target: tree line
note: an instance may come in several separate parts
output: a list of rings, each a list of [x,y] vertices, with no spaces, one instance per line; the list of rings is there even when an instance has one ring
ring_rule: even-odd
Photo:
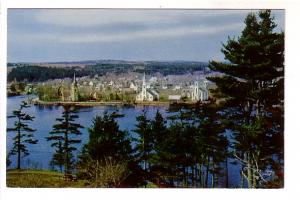
[[[156,73],[160,73],[164,75],[175,74],[180,74],[191,73],[195,71],[201,71],[208,67],[207,63],[189,63],[191,62],[178,63],[174,62],[168,63],[152,62],[154,63],[148,63],[142,66],[142,68],[136,66],[132,64],[102,64],[88,65],[84,67],[48,67],[33,65],[25,64],[21,65],[20,63],[17,67],[12,68],[8,75],[8,81],[14,81],[14,80],[22,82],[26,81],[29,82],[40,82],[55,79],[72,78],[74,74],[78,77],[88,76],[92,77],[95,75],[102,76],[108,73],[113,73],[117,74],[134,72],[141,73],[152,74]]]
[[[93,124],[89,129],[89,142],[84,145],[75,165],[73,152],[76,148],[72,145],[81,142],[75,137],[68,137],[72,135],[77,136],[80,132],[81,125],[74,122],[77,116],[70,107],[65,107],[62,118],[58,118],[48,139],[57,150],[53,157],[53,165],[59,165],[66,175],[72,172],[72,168],[76,168],[76,173],[78,177],[85,179],[92,185],[98,187],[146,187],[152,183],[160,187],[239,187],[258,188],[283,187],[284,153],[284,53],[284,33],[273,32],[276,26],[270,10],[262,10],[258,14],[252,13],[245,18],[245,28],[237,39],[229,38],[227,43],[223,45],[222,51],[229,63],[211,61],[209,66],[212,71],[222,72],[221,76],[207,78],[218,86],[211,91],[214,98],[208,103],[197,102],[192,108],[174,107],[169,109],[170,115],[166,119],[158,111],[153,119],[148,118],[146,111],[136,118],[137,124],[133,134],[120,130],[116,119],[121,116],[117,113],[106,113],[102,116],[96,116],[93,120]],[[32,130],[22,122],[33,119],[20,112],[15,112],[14,116],[18,119],[13,130],[17,132],[12,153],[26,152],[25,146],[19,139],[26,136],[30,138]],[[240,178],[240,185],[231,185],[228,167],[231,162],[239,166]],[[25,139],[24,142],[35,144],[31,139]],[[28,136],[22,132],[29,132]]]

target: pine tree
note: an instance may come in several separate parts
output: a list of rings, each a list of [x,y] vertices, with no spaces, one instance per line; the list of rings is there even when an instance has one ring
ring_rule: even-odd
[[[38,140],[37,140],[33,138],[33,134],[36,130],[29,127],[28,122],[33,121],[34,117],[30,115],[23,112],[23,109],[26,108],[31,107],[24,101],[22,101],[19,109],[13,111],[13,113],[10,117],[9,115],[8,118],[15,118],[17,119],[14,124],[14,128],[7,128],[8,133],[9,132],[15,132],[17,133],[15,137],[13,139],[14,141],[13,146],[9,153],[9,155],[17,155],[17,169],[21,169],[21,159],[23,153],[23,157],[27,156],[30,154],[26,145],[27,144],[37,144]]]
[[[208,187],[208,175],[210,174],[212,178],[211,183],[211,187],[217,186],[218,182],[218,176],[222,176],[227,173],[223,169],[223,164],[225,163],[229,153],[228,152],[229,142],[226,134],[225,133],[225,127],[222,119],[223,117],[219,111],[220,108],[213,101],[208,104],[198,104],[195,110],[196,120],[199,121],[198,132],[196,136],[196,144],[197,148],[196,151],[196,155],[200,155],[198,161],[200,165],[205,167],[205,173],[202,169],[201,175],[203,171],[206,177],[201,177],[202,183],[201,182],[202,187]]]
[[[277,161],[274,157],[282,155],[283,151],[283,90],[284,56],[284,35],[282,32],[278,33],[274,31],[276,25],[269,9],[258,12],[258,16],[252,13],[247,16],[245,20],[245,27],[240,37],[236,39],[229,38],[226,45],[224,43],[222,51],[229,63],[210,62],[210,69],[223,73],[223,76],[208,78],[218,86],[213,92],[216,98],[222,99],[227,109],[223,111],[226,112],[228,119],[232,122],[230,127],[234,134],[235,138],[235,156],[241,164],[243,169],[242,173],[246,178],[248,182],[248,187],[258,187],[261,181],[266,182],[264,175],[269,165]]]
[[[64,174],[67,175],[71,173],[73,162],[73,156],[72,152],[78,149],[73,145],[81,142],[81,140],[80,139],[76,139],[73,135],[77,136],[81,134],[82,133],[78,130],[84,127],[77,123],[75,123],[75,119],[77,119],[79,115],[74,114],[75,112],[72,108],[71,106],[64,106],[64,110],[61,118],[57,118],[58,124],[53,125],[53,129],[50,133],[49,131],[50,136],[46,137],[47,141],[52,141],[54,142],[50,145],[53,147],[59,148],[61,144],[63,148],[64,160]]]
[[[121,184],[125,186],[139,186],[143,182],[140,168],[139,167],[137,161],[135,161],[133,154],[133,150],[131,144],[131,138],[129,138],[128,132],[120,130],[118,123],[116,119],[124,116],[114,112],[110,113],[105,112],[102,116],[98,116],[94,117],[92,126],[88,129],[89,133],[89,140],[87,144],[83,147],[79,160],[78,165],[79,171],[78,175],[86,179],[93,180],[96,182],[109,171],[113,171],[113,166],[107,165],[111,162],[115,163],[123,166],[125,171],[126,177],[119,177],[122,179]],[[93,163],[100,166],[98,169],[97,173],[91,174],[87,172],[94,168]],[[109,177],[112,178],[115,176],[118,177],[117,174],[110,174]]]
[[[166,126],[166,121],[158,110],[157,111],[155,117],[151,122],[151,130],[153,137],[153,150],[154,152],[151,158],[151,163],[153,164],[152,169],[153,173],[151,174],[154,175],[157,180],[155,180],[159,183],[162,180],[164,175],[168,170],[169,166],[166,162],[166,157],[170,156],[169,155],[166,150],[166,140],[169,134],[168,135],[168,130]]]
[[[123,116],[116,113],[110,113],[105,112],[103,116],[96,116],[93,120],[92,126],[88,129],[89,133],[89,141],[84,147],[82,156],[87,156],[95,160],[101,161],[106,158],[110,157],[115,160],[128,160],[132,151],[130,144],[130,140],[128,137],[128,133],[119,129],[119,126],[116,119]]]
[[[58,142],[57,149],[56,149],[54,154],[53,155],[51,162],[50,160],[50,165],[54,167],[54,166],[58,166],[61,173],[63,172],[63,168],[65,159],[64,149],[62,143],[62,142],[60,139]]]
[[[134,132],[137,133],[137,137],[133,140],[136,142],[135,152],[137,152],[137,157],[143,168],[145,174],[144,179],[147,180],[149,179],[150,168],[151,168],[150,164],[150,160],[153,153],[153,147],[154,143],[153,139],[153,135],[151,131],[151,122],[147,117],[147,113],[145,109],[142,114],[137,117],[136,119],[138,123]]]
[[[183,187],[189,187],[190,183],[190,176],[192,179],[192,185],[194,188],[196,184],[195,173],[196,157],[198,156],[196,150],[197,146],[196,141],[196,136],[197,130],[195,125],[193,121],[192,112],[191,108],[186,108],[178,107],[180,108],[169,109],[169,112],[175,112],[175,114],[168,117],[171,120],[167,137],[165,139],[165,151],[168,152],[167,156],[167,163],[169,163],[169,175],[175,178],[176,182],[177,182],[176,186]]]

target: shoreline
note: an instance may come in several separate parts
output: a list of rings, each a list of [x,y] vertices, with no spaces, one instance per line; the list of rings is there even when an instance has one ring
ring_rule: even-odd
[[[86,102],[88,101],[83,102],[79,102],[63,101],[54,101],[52,102],[48,101],[43,101],[38,99],[34,99],[30,102],[35,105],[54,106],[63,106],[68,105],[73,106],[84,107],[103,106],[169,106],[173,103],[169,102],[159,102],[155,101],[151,102],[137,102],[131,103],[118,101],[104,102]]]

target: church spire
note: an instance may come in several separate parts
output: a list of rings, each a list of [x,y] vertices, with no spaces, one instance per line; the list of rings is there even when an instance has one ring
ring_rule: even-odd
[[[73,84],[74,83],[76,82],[76,77],[74,72]]]
[[[143,85],[146,85],[145,75],[145,71],[144,73],[143,80]]]

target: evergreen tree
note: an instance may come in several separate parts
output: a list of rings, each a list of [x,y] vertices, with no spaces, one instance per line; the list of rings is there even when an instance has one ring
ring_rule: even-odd
[[[6,158],[6,167],[9,167],[11,165],[11,161],[9,157],[9,155],[7,155]]]
[[[123,116],[116,113],[107,114],[109,113],[105,112],[103,116],[96,116],[93,121],[92,127],[88,128],[89,134],[89,141],[84,147],[82,156],[88,156],[95,160],[103,160],[106,158],[110,157],[115,160],[128,160],[132,151],[130,144],[130,141],[128,137],[128,132],[120,130],[116,119]]]
[[[134,159],[133,154],[133,150],[131,146],[131,141],[128,135],[128,132],[120,130],[118,123],[116,119],[124,116],[114,112],[110,114],[106,112],[102,116],[98,116],[94,117],[92,126],[88,129],[89,133],[89,140],[87,144],[83,147],[81,155],[79,157],[78,167],[79,169],[79,175],[85,179],[97,180],[101,177],[105,175],[109,170],[113,170],[112,166],[108,165],[107,161],[120,164],[125,167],[126,177],[118,177],[122,179],[121,184],[124,184],[124,187],[131,186],[138,186],[143,183],[140,167],[139,169],[138,164]],[[90,175],[88,172],[96,166],[91,166],[94,162],[98,165],[104,165],[99,168],[97,173],[94,173],[97,175]],[[117,176],[117,174],[110,174],[109,177]]]
[[[247,179],[248,187],[258,187],[262,180],[264,183],[266,180],[264,175],[268,167],[278,160],[283,153],[283,95],[284,51],[284,35],[282,32],[278,33],[274,31],[276,25],[269,9],[258,12],[258,16],[252,13],[247,16],[245,20],[245,27],[240,37],[236,39],[229,38],[227,44],[224,44],[222,51],[229,63],[210,62],[210,69],[223,73],[223,76],[208,78],[218,86],[213,92],[216,97],[224,100],[224,105],[228,108],[223,112],[226,112],[228,119],[232,121],[230,129],[233,131],[235,138],[235,156],[241,163],[243,169],[242,174]]]
[[[153,135],[151,131],[151,121],[147,118],[147,114],[145,109],[142,114],[136,118],[136,119],[138,123],[134,132],[137,133],[137,137],[133,140],[136,142],[135,151],[137,154],[138,161],[142,164],[145,175],[144,179],[146,180],[149,179],[150,167],[150,160],[153,153],[153,147],[154,143],[153,139]]]
[[[157,111],[155,117],[151,122],[151,130],[153,137],[153,151],[154,151],[150,162],[154,165],[151,167],[152,173],[152,174],[156,180],[153,180],[159,183],[164,180],[164,176],[167,173],[169,166],[166,162],[166,159],[169,155],[166,149],[167,144],[166,143],[167,137],[169,136],[168,131],[166,124],[166,121],[158,110]]]
[[[165,151],[169,153],[165,155],[169,156],[166,160],[172,170],[169,170],[169,176],[173,177],[172,183],[176,182],[175,186],[184,187],[189,187],[190,184],[192,187],[196,187],[195,178],[195,161],[197,156],[195,151],[196,147],[196,135],[197,131],[195,125],[193,121],[192,113],[190,108],[180,108],[169,109],[169,112],[175,112],[175,114],[168,117],[171,120],[169,128],[168,135],[165,140]],[[190,182],[192,178],[192,183]]]
[[[221,177],[228,172],[223,170],[223,164],[226,163],[229,152],[228,153],[229,142],[225,133],[225,127],[222,118],[223,117],[219,111],[220,108],[213,102],[207,104],[198,104],[195,110],[195,117],[198,122],[198,132],[196,136],[196,149],[197,161],[201,166],[199,170],[200,174],[204,174],[205,176],[200,177],[201,183],[200,182],[201,187],[209,187],[208,182],[208,175],[210,174],[212,178],[210,187],[214,187],[218,185],[218,177]]]
[[[9,115],[8,118],[16,118],[16,120],[13,128],[7,128],[8,133],[9,132],[15,132],[17,133],[15,137],[13,139],[14,141],[13,146],[9,153],[9,155],[17,155],[17,169],[21,169],[21,159],[23,153],[23,157],[30,155],[28,149],[26,145],[29,144],[37,144],[38,140],[33,139],[33,134],[36,130],[29,127],[28,122],[33,121],[34,117],[30,115],[23,112],[23,109],[26,108],[31,107],[24,101],[22,101],[19,109],[13,111],[13,113],[10,117]]]
[[[64,149],[62,143],[62,142],[60,139],[58,142],[57,149],[56,149],[54,154],[53,155],[51,162],[50,160],[50,165],[54,167],[54,166],[58,166],[61,173],[63,172],[63,168],[65,159]]]
[[[80,139],[76,139],[73,135],[77,136],[81,134],[80,130],[79,129],[84,127],[77,123],[75,123],[75,119],[79,118],[78,117],[75,113],[74,109],[70,106],[64,106],[64,110],[61,118],[57,118],[58,124],[53,125],[53,129],[50,133],[49,131],[50,136],[46,137],[47,141],[54,141],[51,145],[52,147],[61,148],[58,146],[62,145],[64,158],[64,171],[65,175],[70,174],[73,166],[73,156],[72,152],[78,149],[73,145],[81,142],[81,140]],[[58,155],[57,152],[53,156]],[[59,157],[62,154],[60,153]]]

